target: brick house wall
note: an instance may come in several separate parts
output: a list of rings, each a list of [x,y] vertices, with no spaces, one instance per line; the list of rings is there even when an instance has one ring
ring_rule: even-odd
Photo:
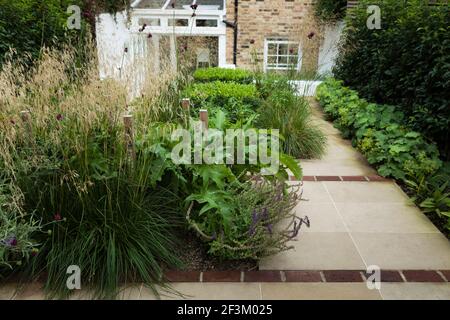
[[[305,25],[308,15],[312,13],[314,9],[313,5],[316,0],[239,0],[238,23],[237,67],[242,68],[252,68],[255,54],[261,64],[264,56],[264,47],[265,39],[275,37],[286,38],[287,40],[300,42],[305,30],[301,30]],[[318,46],[315,45],[308,49],[308,43],[302,43],[303,58],[302,69],[306,66],[313,69],[317,68]],[[233,64],[234,32],[232,28],[227,28],[227,64]],[[227,12],[227,21],[234,21],[235,0],[227,0],[226,6]]]

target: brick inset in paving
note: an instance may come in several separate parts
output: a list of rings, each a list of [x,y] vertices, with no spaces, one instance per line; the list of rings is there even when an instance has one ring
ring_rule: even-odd
[[[322,279],[319,271],[285,271],[286,281],[287,282],[322,282]]]
[[[444,280],[436,271],[424,270],[404,270],[403,274],[408,282],[444,282]]]
[[[381,282],[402,282],[404,281],[399,271],[391,270],[381,270],[380,274],[381,278]],[[374,274],[372,273],[368,273],[364,272],[364,275],[366,279],[372,275]]]
[[[315,176],[304,176],[302,180],[305,181],[316,181],[315,178]]]
[[[367,176],[367,177],[369,180],[370,181],[384,182],[385,181],[391,181],[391,180],[377,175],[373,175],[371,176]]]
[[[450,270],[440,270],[440,271],[444,276],[449,283],[450,281]]]
[[[281,282],[281,275],[280,271],[247,271],[249,272],[245,272],[244,278],[244,282]]]
[[[199,282],[200,280],[200,272],[198,271],[167,271],[164,273],[166,278],[169,282]]]
[[[316,176],[317,181],[341,181],[341,178],[338,176]]]
[[[367,180],[365,176],[341,176],[342,180],[345,181],[362,181],[367,182]]]
[[[203,272],[203,282],[240,282],[241,276],[241,272],[239,271],[206,271],[208,272]]]
[[[361,275],[360,271],[346,270],[325,270],[327,271],[323,271],[323,273],[327,282],[362,282],[364,281]]]

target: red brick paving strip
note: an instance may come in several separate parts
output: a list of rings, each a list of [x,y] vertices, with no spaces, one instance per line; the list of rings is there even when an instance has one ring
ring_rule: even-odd
[[[315,178],[315,176],[304,176],[302,180],[305,181],[316,181]]]
[[[287,282],[322,282],[322,279],[319,271],[285,271],[286,281]]]
[[[244,278],[244,282],[281,282],[281,275],[280,271],[247,271],[249,272],[245,272]]]
[[[199,282],[200,280],[200,272],[198,271],[165,271],[165,276],[169,282]]]
[[[316,176],[317,181],[341,181],[341,178],[338,176]]]
[[[402,282],[404,281],[399,271],[387,270],[381,270],[381,282]]]
[[[203,282],[240,282],[241,280],[241,272],[239,271],[206,271],[208,272],[203,272]]]
[[[365,176],[341,176],[342,180],[345,181],[362,181],[366,182],[368,181]]]
[[[450,270],[440,270],[440,271],[444,276],[449,283],[450,281]]]
[[[361,275],[360,271],[346,270],[325,270],[327,271],[323,271],[323,273],[327,282],[362,282],[364,281]]]
[[[281,275],[284,272],[286,282],[323,282],[321,275],[322,271],[326,282],[362,282],[370,276],[365,270],[358,271],[356,270],[327,270],[323,271],[317,270],[293,270],[283,271],[261,270],[259,271],[250,271],[244,272],[244,282],[283,282],[284,280]],[[437,271],[431,270],[404,270],[402,272],[407,282],[425,282],[432,283],[450,281],[450,270],[440,270],[440,275]],[[241,271],[207,271],[203,273],[203,282],[241,282]],[[171,282],[200,282],[200,271],[167,271],[164,273],[167,280]],[[403,278],[398,270],[381,270],[381,282],[404,282]]]
[[[376,182],[380,182],[391,181],[393,180],[389,179],[379,176],[375,175],[376,176],[368,176],[366,177],[370,180],[368,181]]]
[[[381,270],[381,275],[380,273],[381,278],[381,282],[402,282],[404,281],[399,271],[393,270]],[[373,273],[369,273],[363,272],[364,275],[367,280]]]
[[[403,274],[408,282],[446,282],[442,278],[436,271],[424,270],[404,270]]]

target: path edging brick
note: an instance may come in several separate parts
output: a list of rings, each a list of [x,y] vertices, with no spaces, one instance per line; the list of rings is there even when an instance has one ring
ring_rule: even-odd
[[[207,271],[203,272],[197,271],[169,271],[165,272],[165,279],[170,282],[185,282],[189,283],[204,282],[229,282],[236,283],[243,282],[248,283],[271,282],[302,283],[317,283],[324,282],[331,283],[335,282],[356,283],[360,283],[366,281],[369,277],[365,270],[266,270],[244,271],[233,270],[235,271]],[[439,283],[450,282],[450,270],[381,270],[380,274],[381,278],[381,282],[406,282]]]

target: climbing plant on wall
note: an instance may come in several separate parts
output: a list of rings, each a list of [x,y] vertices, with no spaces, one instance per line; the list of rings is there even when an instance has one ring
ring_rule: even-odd
[[[316,15],[320,20],[326,21],[330,21],[341,19],[344,17],[346,10],[347,0],[317,0],[315,9]]]

